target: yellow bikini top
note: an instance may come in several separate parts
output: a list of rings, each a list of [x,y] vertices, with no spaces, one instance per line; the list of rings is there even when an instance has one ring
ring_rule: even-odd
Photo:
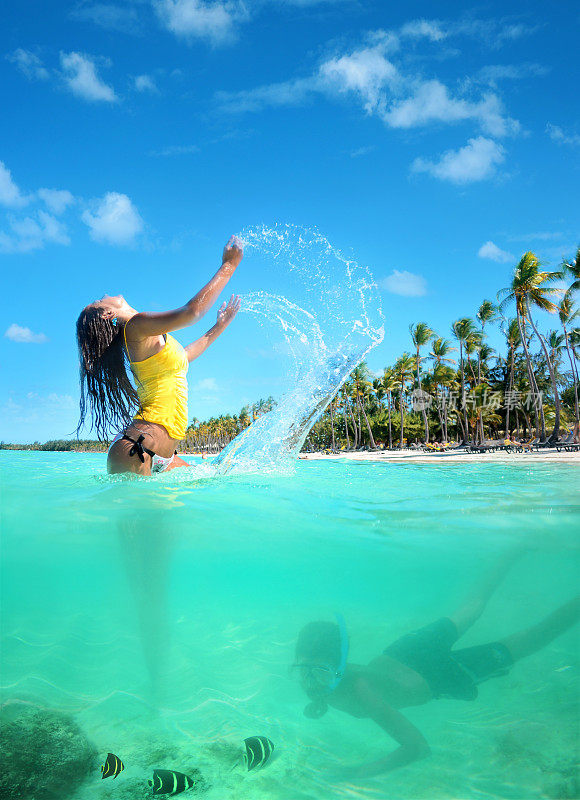
[[[136,380],[136,387],[142,410],[135,418],[159,424],[165,427],[170,437],[176,440],[182,440],[186,435],[188,415],[188,386],[186,376],[189,364],[185,350],[177,340],[169,334],[165,335],[165,344],[160,352],[142,361],[131,362],[127,345],[125,325],[124,335],[126,351],[128,356],[132,372]]]

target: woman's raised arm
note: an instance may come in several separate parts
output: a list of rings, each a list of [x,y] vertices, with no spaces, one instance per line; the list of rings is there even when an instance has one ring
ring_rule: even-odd
[[[197,358],[212,344],[231,322],[239,310],[240,306],[240,297],[232,295],[228,303],[224,302],[217,312],[217,319],[216,324],[201,337],[184,348],[189,362],[193,361]]]
[[[198,321],[208,311],[232,276],[242,259],[243,253],[241,242],[233,235],[224,248],[221,266],[209,282],[185,305],[175,310],[161,313],[139,313],[130,319],[131,339],[144,339],[151,336],[160,335],[187,327]]]

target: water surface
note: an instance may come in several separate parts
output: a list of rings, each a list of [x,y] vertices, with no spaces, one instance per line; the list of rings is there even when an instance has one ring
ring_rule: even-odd
[[[71,712],[104,757],[109,749],[122,757],[128,767],[116,781],[101,781],[99,773],[74,796],[75,800],[106,798],[149,778],[154,767],[200,768],[211,784],[208,800],[367,798],[519,798],[574,797],[574,758],[578,745],[578,626],[555,640],[542,651],[515,665],[509,675],[482,684],[476,702],[441,700],[403,711],[430,742],[432,757],[387,775],[367,781],[334,782],[333,766],[377,759],[397,745],[369,721],[356,720],[333,710],[320,720],[307,719],[302,713],[307,700],[288,673],[297,633],[306,622],[344,614],[350,634],[352,662],[366,663],[400,635],[454,611],[506,549],[523,540],[527,550],[495,592],[481,618],[462,640],[466,646],[494,640],[537,622],[576,593],[578,570],[578,470],[570,464],[398,464],[298,461],[295,471],[217,477],[206,463],[151,479],[107,478],[104,455],[4,452],[0,456],[2,475],[2,612],[0,638],[2,700],[28,702]],[[280,757],[259,774],[231,771],[231,764],[245,736],[269,735]],[[122,797],[147,796],[141,787]]]

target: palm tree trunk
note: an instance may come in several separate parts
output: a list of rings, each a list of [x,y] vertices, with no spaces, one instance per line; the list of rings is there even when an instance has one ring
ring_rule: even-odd
[[[483,418],[483,414],[481,409],[479,409],[477,419],[477,429],[480,443],[483,444],[485,437],[484,433]],[[479,348],[478,351],[477,374],[477,386],[479,387],[481,384],[481,356]],[[482,342],[483,340],[483,327],[482,329]]]
[[[575,427],[577,428],[580,422],[579,412],[578,389],[578,377],[575,364],[571,353],[569,344],[568,333],[565,325],[562,325],[565,335],[566,347],[571,366],[572,377],[574,385],[575,413]]]
[[[389,439],[389,449],[392,450],[392,433],[391,412],[392,394],[389,389],[388,400],[388,417]]]
[[[336,449],[335,440],[334,419],[333,410],[333,402],[331,399],[330,406],[330,418],[331,422],[332,442],[332,448],[333,452]]]
[[[423,403],[421,403],[422,407],[422,414],[424,423],[425,431],[425,439],[426,443],[429,443],[429,429],[428,420],[425,408]],[[419,352],[419,348],[417,348],[416,363],[416,371],[418,386],[420,393],[422,399],[422,387],[420,375],[419,359],[420,357]]]
[[[512,392],[513,383],[514,361],[514,351],[513,346],[510,346],[510,352],[511,356],[510,363],[510,369],[508,381],[508,392]],[[506,437],[509,438],[509,431],[510,407],[509,402],[506,407]]]
[[[531,392],[532,391],[536,396],[539,392],[531,364],[531,360],[526,341],[526,334],[518,307],[516,305],[516,313],[520,335],[525,355],[527,369]],[[536,423],[536,429],[538,437],[542,439],[542,427],[541,429],[539,414],[537,405],[534,402],[534,411]]]
[[[458,433],[460,433],[462,438],[462,443],[465,444],[467,443],[467,438],[466,434],[463,420],[461,415],[457,409],[456,413]]]
[[[460,344],[460,359],[461,381],[461,399],[463,414],[463,444],[469,444],[469,426],[467,416],[467,410],[465,402],[465,385],[464,374],[463,351],[463,342],[460,338],[459,342]]]
[[[446,440],[445,439],[443,416],[442,416],[440,404],[437,401],[437,411],[440,423],[442,441]]]
[[[537,329],[531,316],[529,303],[527,309],[530,323],[541,344],[547,363],[554,395],[555,411],[555,417],[554,428],[550,437],[552,443],[556,441],[559,437],[560,419],[560,401],[554,369],[545,342],[543,338]]]
[[[347,417],[346,400],[343,401],[344,416],[344,420],[346,437],[347,445],[347,449],[350,450],[350,441],[348,427]]]
[[[358,397],[358,391],[355,391],[355,395],[356,407],[358,422],[358,438],[362,446],[362,424],[360,407],[360,403]]]
[[[364,418],[366,426],[368,431],[370,442],[372,449],[376,450],[377,449],[370,424],[366,413],[364,408],[364,404],[360,402],[359,396],[357,392],[357,402]]]
[[[404,421],[403,416],[403,398],[404,386],[402,378],[401,380],[401,386],[399,399],[400,405],[400,450],[403,446]]]
[[[353,445],[353,449],[356,450],[358,446],[359,440],[358,430],[351,403],[349,398],[347,396],[348,409],[352,422],[354,437]]]

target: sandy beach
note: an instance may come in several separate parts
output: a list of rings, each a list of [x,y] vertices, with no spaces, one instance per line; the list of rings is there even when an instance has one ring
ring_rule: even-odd
[[[556,450],[534,451],[523,453],[509,453],[502,451],[476,454],[459,451],[452,451],[437,453],[429,453],[422,451],[385,451],[344,452],[333,454],[327,454],[323,452],[301,454],[300,458],[304,460],[344,460],[368,462],[425,463],[504,463],[508,464],[523,463],[544,463],[548,462],[567,463],[580,465],[580,451],[574,452],[557,452]]]

